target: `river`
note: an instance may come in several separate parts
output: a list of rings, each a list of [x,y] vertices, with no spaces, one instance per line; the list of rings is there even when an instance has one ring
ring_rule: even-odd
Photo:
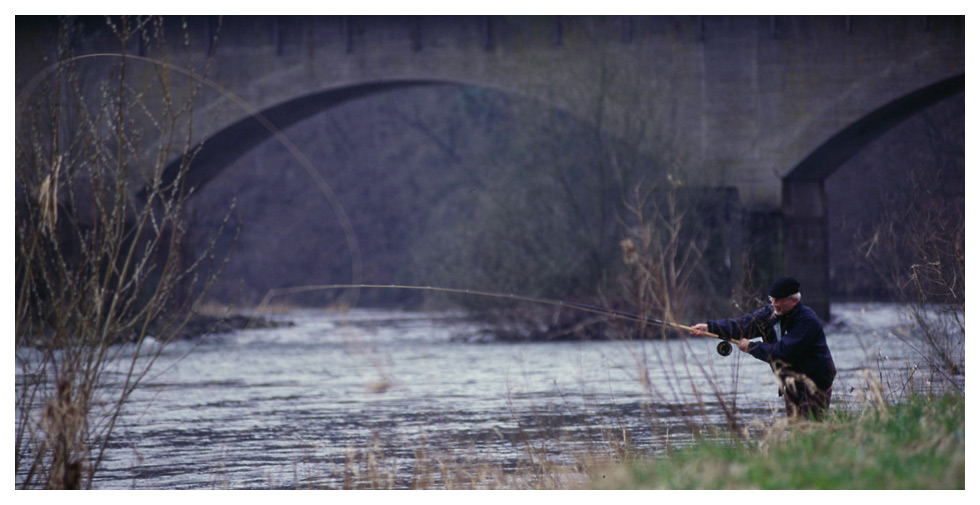
[[[492,343],[467,340],[480,329],[456,315],[357,309],[343,312],[305,310],[270,316],[294,324],[277,328],[245,330],[167,345],[144,383],[131,398],[93,485],[98,489],[266,489],[381,485],[398,488],[428,482],[431,487],[451,487],[446,468],[484,468],[488,474],[521,474],[538,464],[574,465],[586,455],[599,457],[629,448],[653,453],[690,443],[693,431],[725,425],[724,408],[732,408],[741,423],[770,423],[783,415],[768,365],[737,351],[727,358],[717,355],[714,340]],[[921,370],[909,381],[911,367],[924,365],[915,350],[897,340],[889,330],[907,322],[898,306],[883,304],[836,304],[826,332],[839,372],[834,388],[834,408],[861,406],[869,383],[881,384],[884,396],[899,397],[913,384],[928,386]]]

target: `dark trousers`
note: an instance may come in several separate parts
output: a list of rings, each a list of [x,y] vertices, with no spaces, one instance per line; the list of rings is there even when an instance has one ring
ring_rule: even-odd
[[[784,370],[777,374],[778,381],[780,386],[780,393],[785,402],[787,416],[792,419],[808,419],[818,421],[823,420],[829,407],[832,393],[832,386],[825,389],[820,388],[808,377],[802,374]]]

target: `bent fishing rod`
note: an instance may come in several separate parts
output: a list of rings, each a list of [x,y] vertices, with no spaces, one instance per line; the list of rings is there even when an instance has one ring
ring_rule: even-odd
[[[411,285],[381,284],[331,284],[325,285],[299,286],[287,288],[277,288],[269,290],[258,307],[259,313],[268,303],[272,297],[281,295],[323,290],[360,289],[391,289],[425,291],[471,295],[514,300],[566,308],[605,316],[611,318],[652,325],[684,331],[692,335],[721,340],[716,349],[721,356],[729,356],[732,352],[731,339],[711,332],[698,332],[691,327],[629,312],[594,305],[548,298],[469,289]]]

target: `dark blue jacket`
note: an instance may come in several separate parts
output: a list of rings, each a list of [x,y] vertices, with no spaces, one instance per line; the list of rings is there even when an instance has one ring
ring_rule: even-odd
[[[710,332],[729,338],[753,338],[762,336],[763,342],[752,342],[747,351],[756,358],[777,366],[787,366],[792,370],[806,375],[819,387],[825,390],[830,388],[836,375],[836,368],[828,346],[821,322],[812,309],[798,303],[789,313],[777,318],[771,306],[766,306],[754,312],[735,318],[707,322]],[[780,323],[782,336],[778,339],[774,327],[778,319]]]

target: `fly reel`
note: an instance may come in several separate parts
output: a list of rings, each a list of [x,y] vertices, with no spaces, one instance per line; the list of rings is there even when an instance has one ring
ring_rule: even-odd
[[[717,346],[716,351],[717,349],[718,354],[724,357],[728,356],[732,353],[733,349],[731,343],[727,341],[721,341]]]

